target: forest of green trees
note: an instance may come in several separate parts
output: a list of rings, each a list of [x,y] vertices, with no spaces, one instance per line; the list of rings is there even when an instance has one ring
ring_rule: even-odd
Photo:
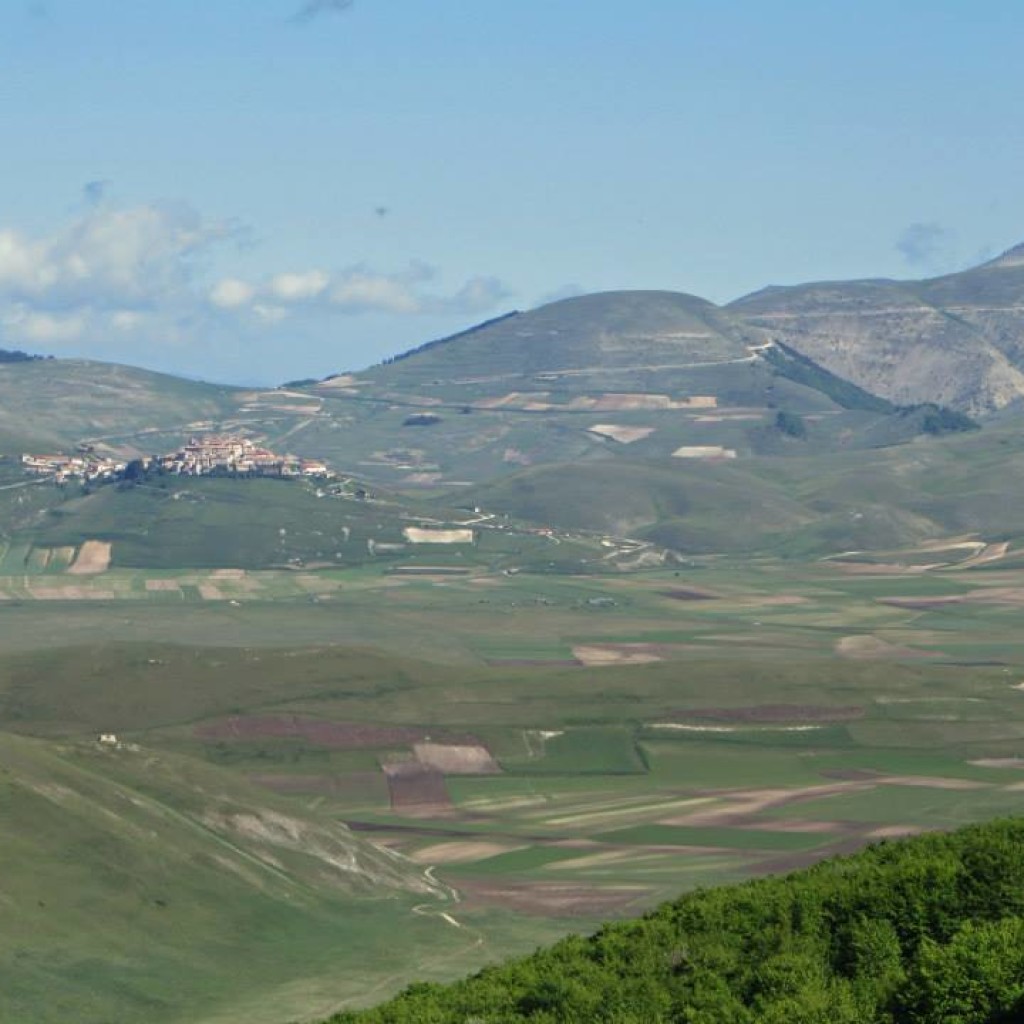
[[[415,984],[383,1007],[335,1016],[332,1024],[499,1024],[516,1021],[556,1024],[683,1022],[697,1024],[1004,1024],[1024,1020],[1024,820],[1014,819],[875,845],[853,856],[833,859],[797,873],[688,894],[635,921],[610,924],[590,938],[572,937],[523,959],[491,967],[452,985]]]

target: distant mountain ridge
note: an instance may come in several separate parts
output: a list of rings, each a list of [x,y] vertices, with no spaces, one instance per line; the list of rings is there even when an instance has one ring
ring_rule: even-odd
[[[879,279],[812,283],[761,289],[724,307],[749,326],[763,331],[866,389],[901,404],[935,402],[974,414],[990,413],[1024,398],[1024,244],[1013,247],[994,260],[961,272],[918,281]]]
[[[525,312],[513,311],[404,352],[359,375],[363,379],[400,387],[434,378],[482,377],[528,378],[545,373],[624,370],[653,371],[749,358],[750,350],[778,342],[869,393],[901,406],[936,403],[973,415],[989,414],[1024,399],[1024,247],[1021,243],[986,263],[960,272],[922,280],[868,279],[769,286],[720,307],[696,295],[666,291],[611,291],[566,298]]]

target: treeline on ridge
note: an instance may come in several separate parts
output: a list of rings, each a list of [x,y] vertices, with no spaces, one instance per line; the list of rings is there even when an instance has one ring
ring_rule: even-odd
[[[21,350],[0,348],[0,364],[30,362],[39,361],[44,359],[51,359],[54,357],[27,353]]]
[[[607,925],[590,938],[571,937],[525,958],[488,968],[455,984],[415,983],[390,1002],[371,1010],[342,1012],[331,1024],[503,1024],[525,1020],[543,1024],[661,1024],[1004,1024],[1024,1020],[1024,819],[1012,819],[899,841],[884,841],[852,856],[832,859],[796,873],[687,894],[638,920]]]

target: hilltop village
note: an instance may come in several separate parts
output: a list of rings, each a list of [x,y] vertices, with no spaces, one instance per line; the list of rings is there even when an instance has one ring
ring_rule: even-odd
[[[77,479],[86,482],[109,482],[134,478],[152,472],[184,476],[239,475],[250,477],[309,478],[327,479],[335,475],[323,462],[287,454],[282,455],[257,445],[247,437],[211,434],[192,438],[177,451],[159,456],[146,456],[133,460],[120,460],[100,455],[89,445],[80,445],[77,454],[22,454],[22,465],[27,472],[52,478],[57,484]]]

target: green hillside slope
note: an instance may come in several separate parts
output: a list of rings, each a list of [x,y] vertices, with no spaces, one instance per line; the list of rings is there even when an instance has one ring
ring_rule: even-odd
[[[201,1021],[258,995],[268,1012],[254,1019],[279,1020],[328,1010],[349,995],[387,979],[421,951],[458,953],[436,918],[411,913],[416,903],[443,904],[443,892],[414,866],[353,836],[333,819],[280,801],[233,776],[199,762],[128,745],[115,748],[87,742],[57,744],[0,734],[0,816],[4,839],[0,853],[0,897],[8,925],[0,937],[0,1018],[8,1021],[59,1022]],[[352,976],[329,978],[334,951],[344,945],[353,957]]]
[[[488,509],[550,525],[633,535],[688,553],[759,551],[813,558],[849,550],[882,550],[959,533],[979,533],[993,540],[1024,536],[1024,487],[1021,483],[1024,451],[1016,418],[985,430],[940,437],[920,437],[912,443],[831,454],[814,451],[809,443],[776,437],[777,443],[791,445],[791,455],[706,462],[698,460],[612,460],[528,469],[470,492],[472,500]],[[922,409],[906,415],[927,416]]]
[[[76,360],[43,360],[0,365],[0,432],[32,444],[64,448],[86,439],[114,442],[143,430],[189,430],[189,424],[221,417],[234,403],[238,390],[120,365]]]
[[[745,344],[758,335],[706,300],[679,292],[626,291],[599,293],[566,299],[492,322],[480,330],[457,335],[447,342],[425,347],[408,358],[398,358],[364,376],[394,384],[420,383],[440,377],[457,379],[482,373],[512,378],[568,370],[632,370],[669,364],[745,357]]]

